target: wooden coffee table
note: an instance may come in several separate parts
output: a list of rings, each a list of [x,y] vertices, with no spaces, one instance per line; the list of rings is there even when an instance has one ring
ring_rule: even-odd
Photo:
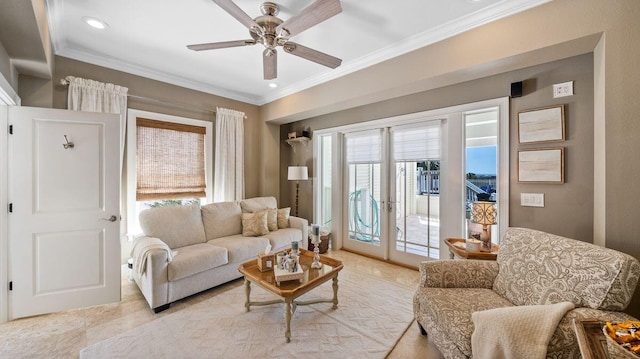
[[[314,269],[310,268],[313,258],[314,253],[304,249],[300,249],[300,264],[304,272],[304,276],[301,281],[297,280],[283,282],[278,286],[275,279],[273,270],[261,273],[257,266],[257,260],[252,260],[241,264],[237,269],[244,275],[246,298],[245,306],[247,313],[251,306],[260,306],[280,303],[284,303],[284,317],[286,325],[286,330],[285,335],[287,342],[290,342],[291,334],[291,330],[290,325],[291,317],[299,305],[306,305],[326,302],[333,303],[333,309],[337,308],[338,304],[338,273],[343,267],[342,262],[320,254],[320,261],[323,265],[321,269]],[[328,281],[331,278],[333,282],[333,298],[329,299],[319,299],[307,301],[296,301],[295,299]],[[282,299],[258,302],[252,302],[250,299],[251,287],[251,282],[281,297]]]

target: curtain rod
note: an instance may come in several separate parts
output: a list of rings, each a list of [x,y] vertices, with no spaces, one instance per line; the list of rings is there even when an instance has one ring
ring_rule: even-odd
[[[199,110],[205,112],[210,112],[216,115],[216,110],[201,108],[183,104],[173,102],[163,101],[155,99],[142,96],[134,95],[127,92],[127,97],[163,105],[169,105],[172,107],[176,107],[189,110],[195,110],[193,109]],[[64,86],[69,86],[69,81],[64,78],[60,80],[60,84]],[[247,115],[244,115],[243,119],[247,119]]]

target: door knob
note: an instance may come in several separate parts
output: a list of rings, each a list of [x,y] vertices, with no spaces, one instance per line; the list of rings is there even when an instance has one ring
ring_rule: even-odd
[[[110,221],[111,222],[115,222],[117,219],[118,218],[114,215],[112,215],[108,218],[100,218],[100,220]]]

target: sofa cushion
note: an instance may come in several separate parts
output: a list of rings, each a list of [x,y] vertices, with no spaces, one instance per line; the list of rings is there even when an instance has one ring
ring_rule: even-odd
[[[236,235],[232,236],[219,238],[206,242],[212,245],[226,248],[228,251],[228,263],[239,263],[253,259],[255,259],[260,252],[264,253],[266,248],[269,243],[269,239],[264,237],[244,237],[241,235]]]
[[[242,235],[246,237],[261,236],[269,233],[267,222],[267,212],[268,211],[264,210],[253,213],[242,213]]]
[[[277,227],[280,228],[288,228],[290,227],[289,222],[290,212],[291,208],[289,207],[285,207],[287,208],[282,208],[277,210]]]
[[[501,241],[500,253],[497,258],[500,269],[495,281],[493,289],[516,305],[526,305],[549,304],[565,301],[573,302],[578,307],[585,307],[609,310],[623,310],[629,301],[634,290],[627,287],[634,288],[640,271],[637,260],[626,254],[584,242],[547,233],[523,228],[509,228]]]
[[[277,202],[275,197],[254,197],[256,198],[245,199],[239,202],[244,213],[249,213],[258,211],[269,208],[277,208]]]
[[[301,232],[300,230],[293,228],[283,228],[273,232],[269,232],[269,233],[263,236],[269,239],[271,243],[273,250],[276,251],[281,249],[290,247],[292,241],[298,241],[302,243]],[[299,248],[302,248],[302,244],[300,244]]]
[[[277,220],[277,209],[275,208],[268,208],[266,209],[267,213],[267,222],[268,230],[271,231],[275,231],[278,229]]]
[[[420,314],[422,318],[418,318],[419,322],[427,321],[426,329],[429,336],[438,347],[442,346],[453,345],[461,352],[468,357],[472,356],[471,338],[474,328],[471,316],[472,312],[497,308],[514,306],[509,301],[499,296],[492,289],[478,288],[442,288],[420,287],[414,297],[414,301],[418,301],[419,307],[427,313]]]
[[[234,235],[242,233],[241,208],[239,202],[219,202],[205,205],[201,207],[203,224],[207,240]]]
[[[227,249],[223,247],[219,247],[205,243],[201,243],[188,246],[182,247],[176,249],[177,253],[168,266],[168,281],[174,281],[217,267],[227,264],[228,260],[228,253]]]
[[[146,236],[158,238],[164,242],[172,249],[200,243],[205,243],[206,239],[201,215],[200,206],[196,204],[183,206],[177,205],[152,208],[140,212],[139,218],[140,226]]]

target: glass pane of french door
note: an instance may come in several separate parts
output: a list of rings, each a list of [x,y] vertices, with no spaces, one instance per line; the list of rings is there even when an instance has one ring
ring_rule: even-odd
[[[395,234],[395,244],[392,248],[399,253],[421,257],[416,259],[423,260],[427,257],[437,259],[439,255],[440,221],[439,215],[440,201],[439,190],[440,174],[439,170],[440,160],[433,161],[411,161],[395,162],[395,179],[391,181],[391,185],[395,184]],[[396,255],[399,259],[408,256]]]
[[[349,180],[348,189],[348,238],[359,243],[366,243],[377,247],[381,246],[380,235],[381,195],[380,176],[381,163],[368,163],[364,164],[348,164],[348,176]]]
[[[346,166],[345,170],[347,177],[344,183],[344,201],[345,217],[344,226],[346,233],[344,247],[365,254],[377,257],[385,258],[385,252],[388,245],[384,238],[387,233],[381,231],[387,218],[382,217],[384,208],[385,181],[384,142],[386,134],[381,128],[345,134],[345,152]]]

